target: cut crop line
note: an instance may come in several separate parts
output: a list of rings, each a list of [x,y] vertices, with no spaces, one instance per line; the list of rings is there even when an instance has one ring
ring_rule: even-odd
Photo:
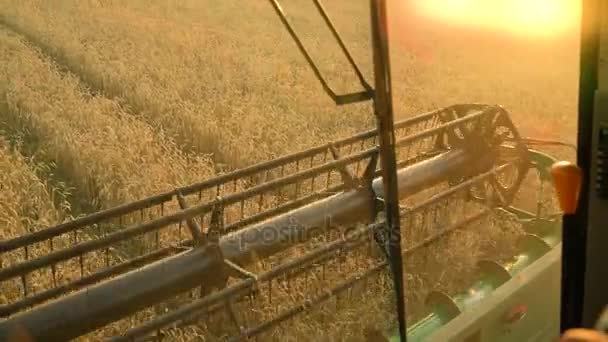
[[[136,103],[143,99],[129,100],[124,91],[105,86],[103,75],[98,75],[89,71],[86,63],[78,64],[73,62],[73,60],[64,53],[62,48],[56,48],[45,42],[34,34],[23,29],[14,23],[4,15],[0,13],[0,25],[20,36],[24,43],[35,49],[52,61],[56,65],[59,72],[68,73],[79,79],[84,88],[92,96],[102,96],[117,102],[121,107],[124,112],[146,122],[158,132],[163,132],[165,136],[168,128],[163,126],[163,122],[158,122],[155,118],[161,114],[148,115],[144,113],[144,109]],[[211,157],[214,163],[226,164],[226,159],[216,147],[210,147],[212,151],[201,150],[200,148],[193,148],[185,143],[178,132],[177,135],[172,133],[172,138],[178,143],[178,147],[185,153]]]

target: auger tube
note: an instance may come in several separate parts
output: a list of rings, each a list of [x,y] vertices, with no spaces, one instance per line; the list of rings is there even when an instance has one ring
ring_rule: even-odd
[[[206,283],[210,277],[218,278],[217,267],[222,263],[212,247],[198,247],[162,260],[50,302],[31,310],[17,314],[0,323],[0,341],[8,341],[12,333],[26,333],[33,341],[65,341],[87,334],[105,325],[128,316],[144,308]],[[222,237],[217,244],[224,258],[245,265],[253,251],[260,258],[267,257],[312,238],[322,232],[328,221],[333,225],[349,225],[360,222],[371,222],[375,215],[375,198],[383,196],[382,178],[375,178],[371,185],[371,192],[368,187],[354,188]],[[452,150],[399,170],[397,174],[400,196],[405,197],[446,180],[451,176],[469,168],[481,159],[479,155],[463,150]],[[268,233],[273,233],[270,241]]]

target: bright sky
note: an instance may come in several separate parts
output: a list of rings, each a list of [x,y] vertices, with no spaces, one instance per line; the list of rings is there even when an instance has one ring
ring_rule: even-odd
[[[412,0],[417,8],[425,15],[433,18],[459,24],[504,30],[527,35],[551,35],[575,28],[579,25],[581,0]]]

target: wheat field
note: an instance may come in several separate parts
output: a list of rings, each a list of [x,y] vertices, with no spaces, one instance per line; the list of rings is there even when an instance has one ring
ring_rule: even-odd
[[[58,1],[0,0],[0,230],[0,239],[18,236],[75,217],[204,180],[214,175],[324,143],[373,127],[374,117],[369,103],[337,107],[327,96],[266,0],[64,0]],[[395,116],[403,118],[456,103],[482,103],[504,105],[523,136],[575,142],[578,68],[578,32],[571,32],[547,39],[501,36],[429,23],[408,14],[390,12],[391,56]],[[408,300],[416,311],[431,288],[451,289],[465,283],[474,262],[522,233],[492,228],[462,232],[409,262],[408,284],[413,290]],[[332,87],[341,93],[359,90],[356,78],[309,0],[284,0],[282,6]],[[324,5],[367,79],[372,81],[368,1],[334,0]],[[357,313],[348,312],[330,321],[336,334],[331,340],[348,340]],[[324,318],[305,320],[291,331],[305,339],[321,329]],[[443,260],[460,260],[451,267],[454,272],[426,272],[440,266]],[[0,289],[0,304],[14,297],[13,289]],[[379,315],[378,302],[362,309]],[[35,278],[41,287],[49,279]],[[196,331],[183,339],[194,339]],[[566,152],[559,157],[574,158]]]

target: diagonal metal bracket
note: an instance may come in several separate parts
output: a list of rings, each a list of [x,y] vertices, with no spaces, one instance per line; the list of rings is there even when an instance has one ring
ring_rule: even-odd
[[[362,177],[355,177],[351,172],[346,165],[338,167],[337,169],[340,174],[343,181],[347,189],[353,189],[359,187],[366,187],[371,189],[371,185],[373,182],[375,176],[378,163],[379,156],[378,151],[372,155],[361,176]],[[329,149],[332,154],[333,159],[338,161],[341,157],[334,144],[330,144]]]
[[[219,245],[219,239],[224,227],[224,207],[222,199],[218,196],[212,210],[209,228],[205,235],[206,241],[206,246],[209,250],[210,253],[214,253],[214,257],[217,261],[219,266],[217,280],[214,285],[216,287],[221,288],[225,286],[230,277],[242,279],[250,278],[254,280],[254,294],[258,292],[257,275],[244,269],[239,265],[225,258]],[[201,293],[208,293],[210,287],[205,288],[201,288]]]
[[[206,245],[206,238],[201,229],[199,225],[193,217],[186,219],[187,226],[192,236],[195,245]],[[177,199],[181,209],[184,210],[188,209],[188,206],[184,197],[181,192],[177,192]]]
[[[348,169],[346,165],[337,167],[337,168],[345,185],[347,189],[353,189],[357,187],[359,183]],[[329,145],[330,152],[332,153],[334,160],[340,160],[340,155],[333,143]]]
[[[380,153],[376,152],[371,157],[360,179],[361,183],[371,186],[372,183],[376,174],[377,165],[378,165],[379,154]]]
[[[253,273],[246,270],[245,269],[229,260],[224,260],[224,262],[231,275],[237,278],[243,279],[250,278],[256,281],[256,283],[258,278],[257,275]]]
[[[258,281],[258,275],[243,268],[239,265],[229,260],[224,259],[224,267],[226,275],[231,276],[235,278],[242,279],[253,279],[253,285],[251,291],[251,295],[255,297],[255,296],[259,295],[260,291]]]
[[[379,158],[379,153],[375,152],[371,157],[362,175],[358,180],[360,186],[364,187],[368,190],[372,197],[373,203],[373,219],[377,221],[379,213],[383,212],[385,208],[385,204],[383,198],[377,196],[372,186],[373,182],[375,176]]]

